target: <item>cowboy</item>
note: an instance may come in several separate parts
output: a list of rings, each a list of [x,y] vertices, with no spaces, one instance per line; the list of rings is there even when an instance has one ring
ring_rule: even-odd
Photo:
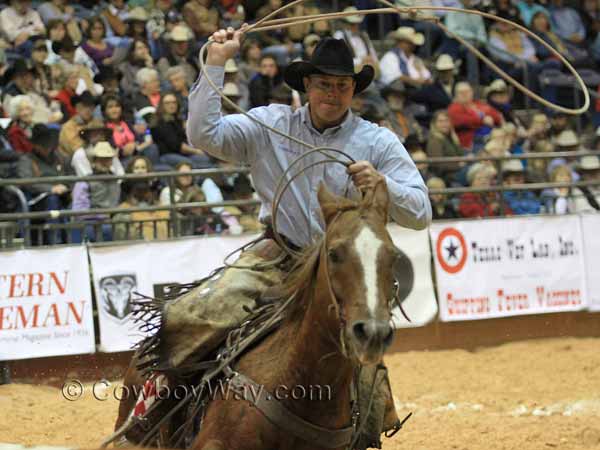
[[[289,245],[298,248],[308,247],[324,230],[317,195],[319,183],[324,182],[335,194],[342,195],[347,187],[355,190],[368,190],[380,183],[386,183],[390,198],[390,215],[398,223],[412,229],[425,229],[430,222],[432,214],[425,183],[404,147],[393,132],[368,122],[353,114],[349,107],[353,97],[366,89],[374,78],[374,68],[365,64],[359,72],[355,71],[351,52],[343,40],[327,38],[320,41],[309,61],[294,61],[285,70],[284,79],[291,88],[307,94],[309,103],[296,110],[287,105],[278,104],[251,109],[250,114],[263,122],[314,145],[339,148],[349,153],[356,162],[346,168],[333,164],[321,165],[295,179],[282,200],[278,230]],[[280,258],[283,251],[269,238],[274,232],[268,228],[264,239],[242,252],[235,265],[206,280],[175,302],[169,302],[163,313],[165,330],[179,330],[167,337],[169,349],[166,364],[177,369],[190,358],[201,359],[221,343],[230,330],[238,326],[248,316],[245,308],[254,307],[258,298],[274,292],[288,272],[286,263],[257,270],[252,268],[255,264]],[[263,223],[270,223],[270,206],[278,182],[286,168],[307,148],[268,132],[242,114],[221,116],[221,98],[202,76],[191,90],[187,131],[191,145],[200,144],[211,154],[220,159],[249,165],[254,186],[262,203],[259,217]],[[373,404],[358,448],[381,448],[380,436],[384,431],[400,429],[387,377],[377,384]],[[239,51],[242,32],[230,28],[213,34],[206,60],[208,75],[222,89],[225,63]],[[359,381],[360,399],[368,399],[376,367],[364,366]],[[360,404],[364,412],[369,405]]]
[[[374,69],[366,64],[356,73],[351,52],[344,40],[325,38],[319,42],[309,61],[294,61],[284,71],[284,80],[292,88],[307,95],[308,103],[294,112],[289,105],[274,105],[254,109],[249,112],[262,121],[312,144],[339,148],[350,153],[357,162],[347,168],[356,189],[363,190],[371,188],[381,181],[386,183],[391,199],[390,215],[398,223],[412,229],[425,229],[430,222],[432,214],[425,183],[397,136],[388,129],[374,126],[353,114],[350,109],[353,96],[365,90],[374,78]],[[216,158],[250,165],[253,180],[262,202],[260,218],[268,223],[271,212],[269,208],[278,181],[286,167],[307,149],[290,141],[265,132],[263,128],[241,115],[235,114],[219,118],[220,98],[202,76],[191,91],[187,131],[190,142],[194,145],[200,144]],[[282,205],[285,213],[281,215],[278,230],[291,244],[301,248],[311,244],[311,237],[323,234],[316,196],[319,182],[323,180],[337,194],[342,195],[346,187],[346,172],[338,165],[320,165],[318,169],[294,181],[292,194],[284,195]],[[222,82],[225,62],[239,51],[241,32],[230,29],[217,31],[212,37],[215,42],[209,48],[206,62],[208,74],[219,86]],[[380,430],[368,436],[368,442],[379,444]],[[384,431],[395,424],[397,417],[392,410],[392,421],[383,425]],[[271,282],[276,283],[281,273],[274,274]],[[215,285],[215,290],[219,288],[224,275]],[[239,258],[254,259],[250,254]]]

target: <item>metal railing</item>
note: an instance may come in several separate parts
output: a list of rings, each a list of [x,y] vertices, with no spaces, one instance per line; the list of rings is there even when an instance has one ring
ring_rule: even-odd
[[[116,234],[114,230],[120,227],[126,229],[120,233],[127,239],[144,239],[148,237],[144,230],[149,222],[153,231],[150,239],[159,239],[158,227],[166,222],[167,228],[166,238],[173,238],[190,235],[189,223],[194,218],[183,216],[181,212],[195,208],[202,208],[208,210],[219,207],[236,206],[259,206],[260,200],[231,200],[220,202],[198,202],[176,203],[174,198],[176,178],[182,176],[202,177],[243,173],[248,173],[248,169],[236,167],[225,169],[199,169],[184,173],[176,171],[157,172],[142,174],[74,176],[64,176],[22,179],[0,179],[0,187],[7,187],[16,193],[22,192],[17,188],[41,183],[70,185],[80,181],[107,181],[148,180],[165,179],[169,188],[171,203],[166,205],[120,208],[104,208],[80,210],[28,211],[24,212],[0,214],[0,246],[13,246],[10,224],[14,224],[13,234],[19,231],[25,246],[43,245],[43,233],[49,234],[63,232],[66,236],[66,243],[74,243],[73,232],[85,237],[87,229],[92,229],[91,233],[99,243],[103,241],[103,228],[110,227],[111,242]],[[497,182],[489,187],[448,187],[444,189],[429,189],[429,195],[442,194],[449,197],[469,193],[499,193],[507,191],[536,191],[555,188],[600,186],[600,180],[562,183],[550,182],[520,184],[507,186],[504,182],[501,165],[504,161],[514,159],[525,160],[562,158],[570,160],[589,155],[600,156],[600,151],[572,151],[568,152],[529,153],[494,156],[433,157],[415,161],[417,164],[424,163],[431,165],[447,163],[463,163],[467,164],[486,161],[494,164],[497,171]],[[127,220],[112,218],[114,214],[127,214],[159,211],[169,211],[169,220],[163,217],[135,220]],[[501,216],[505,211],[505,206],[502,196],[499,197]],[[61,218],[64,223],[48,223],[43,221]],[[31,237],[34,231],[37,236],[37,242]],[[86,217],[95,216],[94,220],[85,220]]]

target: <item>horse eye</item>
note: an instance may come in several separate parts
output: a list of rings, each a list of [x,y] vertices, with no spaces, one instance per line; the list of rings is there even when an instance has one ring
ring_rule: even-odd
[[[337,264],[341,263],[343,258],[342,257],[342,252],[340,248],[331,248],[328,253],[330,259],[332,263]]]

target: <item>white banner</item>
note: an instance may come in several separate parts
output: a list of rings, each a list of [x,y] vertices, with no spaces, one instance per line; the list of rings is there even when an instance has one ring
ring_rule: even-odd
[[[404,310],[410,322],[405,319],[398,307],[393,310],[393,322],[395,327],[399,328],[423,326],[435,319],[438,311],[431,275],[431,254],[429,242],[429,235],[427,230],[417,231],[403,228],[395,224],[389,224],[388,229],[395,245],[407,255],[413,268],[414,278],[413,288],[402,304]]]
[[[581,224],[579,216],[558,216],[554,217],[533,217],[438,223],[431,226],[432,247],[434,255],[441,321],[455,321],[554,312],[583,310],[587,305]]]
[[[201,237],[176,240],[133,243],[120,246],[90,247],[89,250],[98,309],[100,332],[100,351],[105,352],[128,351],[144,336],[131,316],[130,301],[134,292],[151,297],[159,297],[164,286],[173,283],[189,283],[207,276],[214,269],[223,265],[224,258],[231,252],[257,237],[256,234],[237,237]],[[236,255],[229,262],[235,261]]]
[[[586,274],[586,283],[588,302],[588,306],[591,311],[600,311],[600,277],[598,276],[600,264],[600,214],[583,214],[582,219],[583,242],[585,242],[584,251]]]
[[[0,360],[13,360],[42,357],[91,353],[95,352],[95,343],[88,261],[85,245],[60,248],[20,250],[8,252],[0,252]]]

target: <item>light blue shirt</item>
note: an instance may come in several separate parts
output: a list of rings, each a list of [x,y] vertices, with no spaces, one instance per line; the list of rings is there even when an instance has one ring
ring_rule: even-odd
[[[424,229],[430,224],[432,215],[427,188],[414,163],[396,135],[386,128],[380,127],[349,112],[342,123],[321,133],[312,126],[307,104],[294,112],[288,105],[274,104],[250,109],[250,115],[279,130],[315,146],[327,146],[342,150],[357,160],[367,160],[386,178],[390,201],[389,211],[393,220],[403,226],[414,229]],[[310,149],[267,130],[242,114],[221,115],[221,97],[210,86],[201,74],[190,91],[187,133],[190,145],[204,150],[217,158],[250,166],[254,186],[262,204],[259,216],[261,220],[270,220],[271,206],[277,185],[285,169],[300,155]],[[277,219],[277,230],[297,245],[303,247],[313,243],[314,239],[323,233],[324,227],[317,196],[319,183],[323,181],[329,190],[338,195],[343,195],[347,187],[356,195],[356,191],[342,164],[326,163],[307,170],[295,180],[283,196]],[[224,69],[218,66],[207,66],[207,74],[220,89],[223,85]],[[316,161],[325,159],[317,152],[298,164],[298,168],[305,167]],[[344,162],[343,156],[337,156]]]

